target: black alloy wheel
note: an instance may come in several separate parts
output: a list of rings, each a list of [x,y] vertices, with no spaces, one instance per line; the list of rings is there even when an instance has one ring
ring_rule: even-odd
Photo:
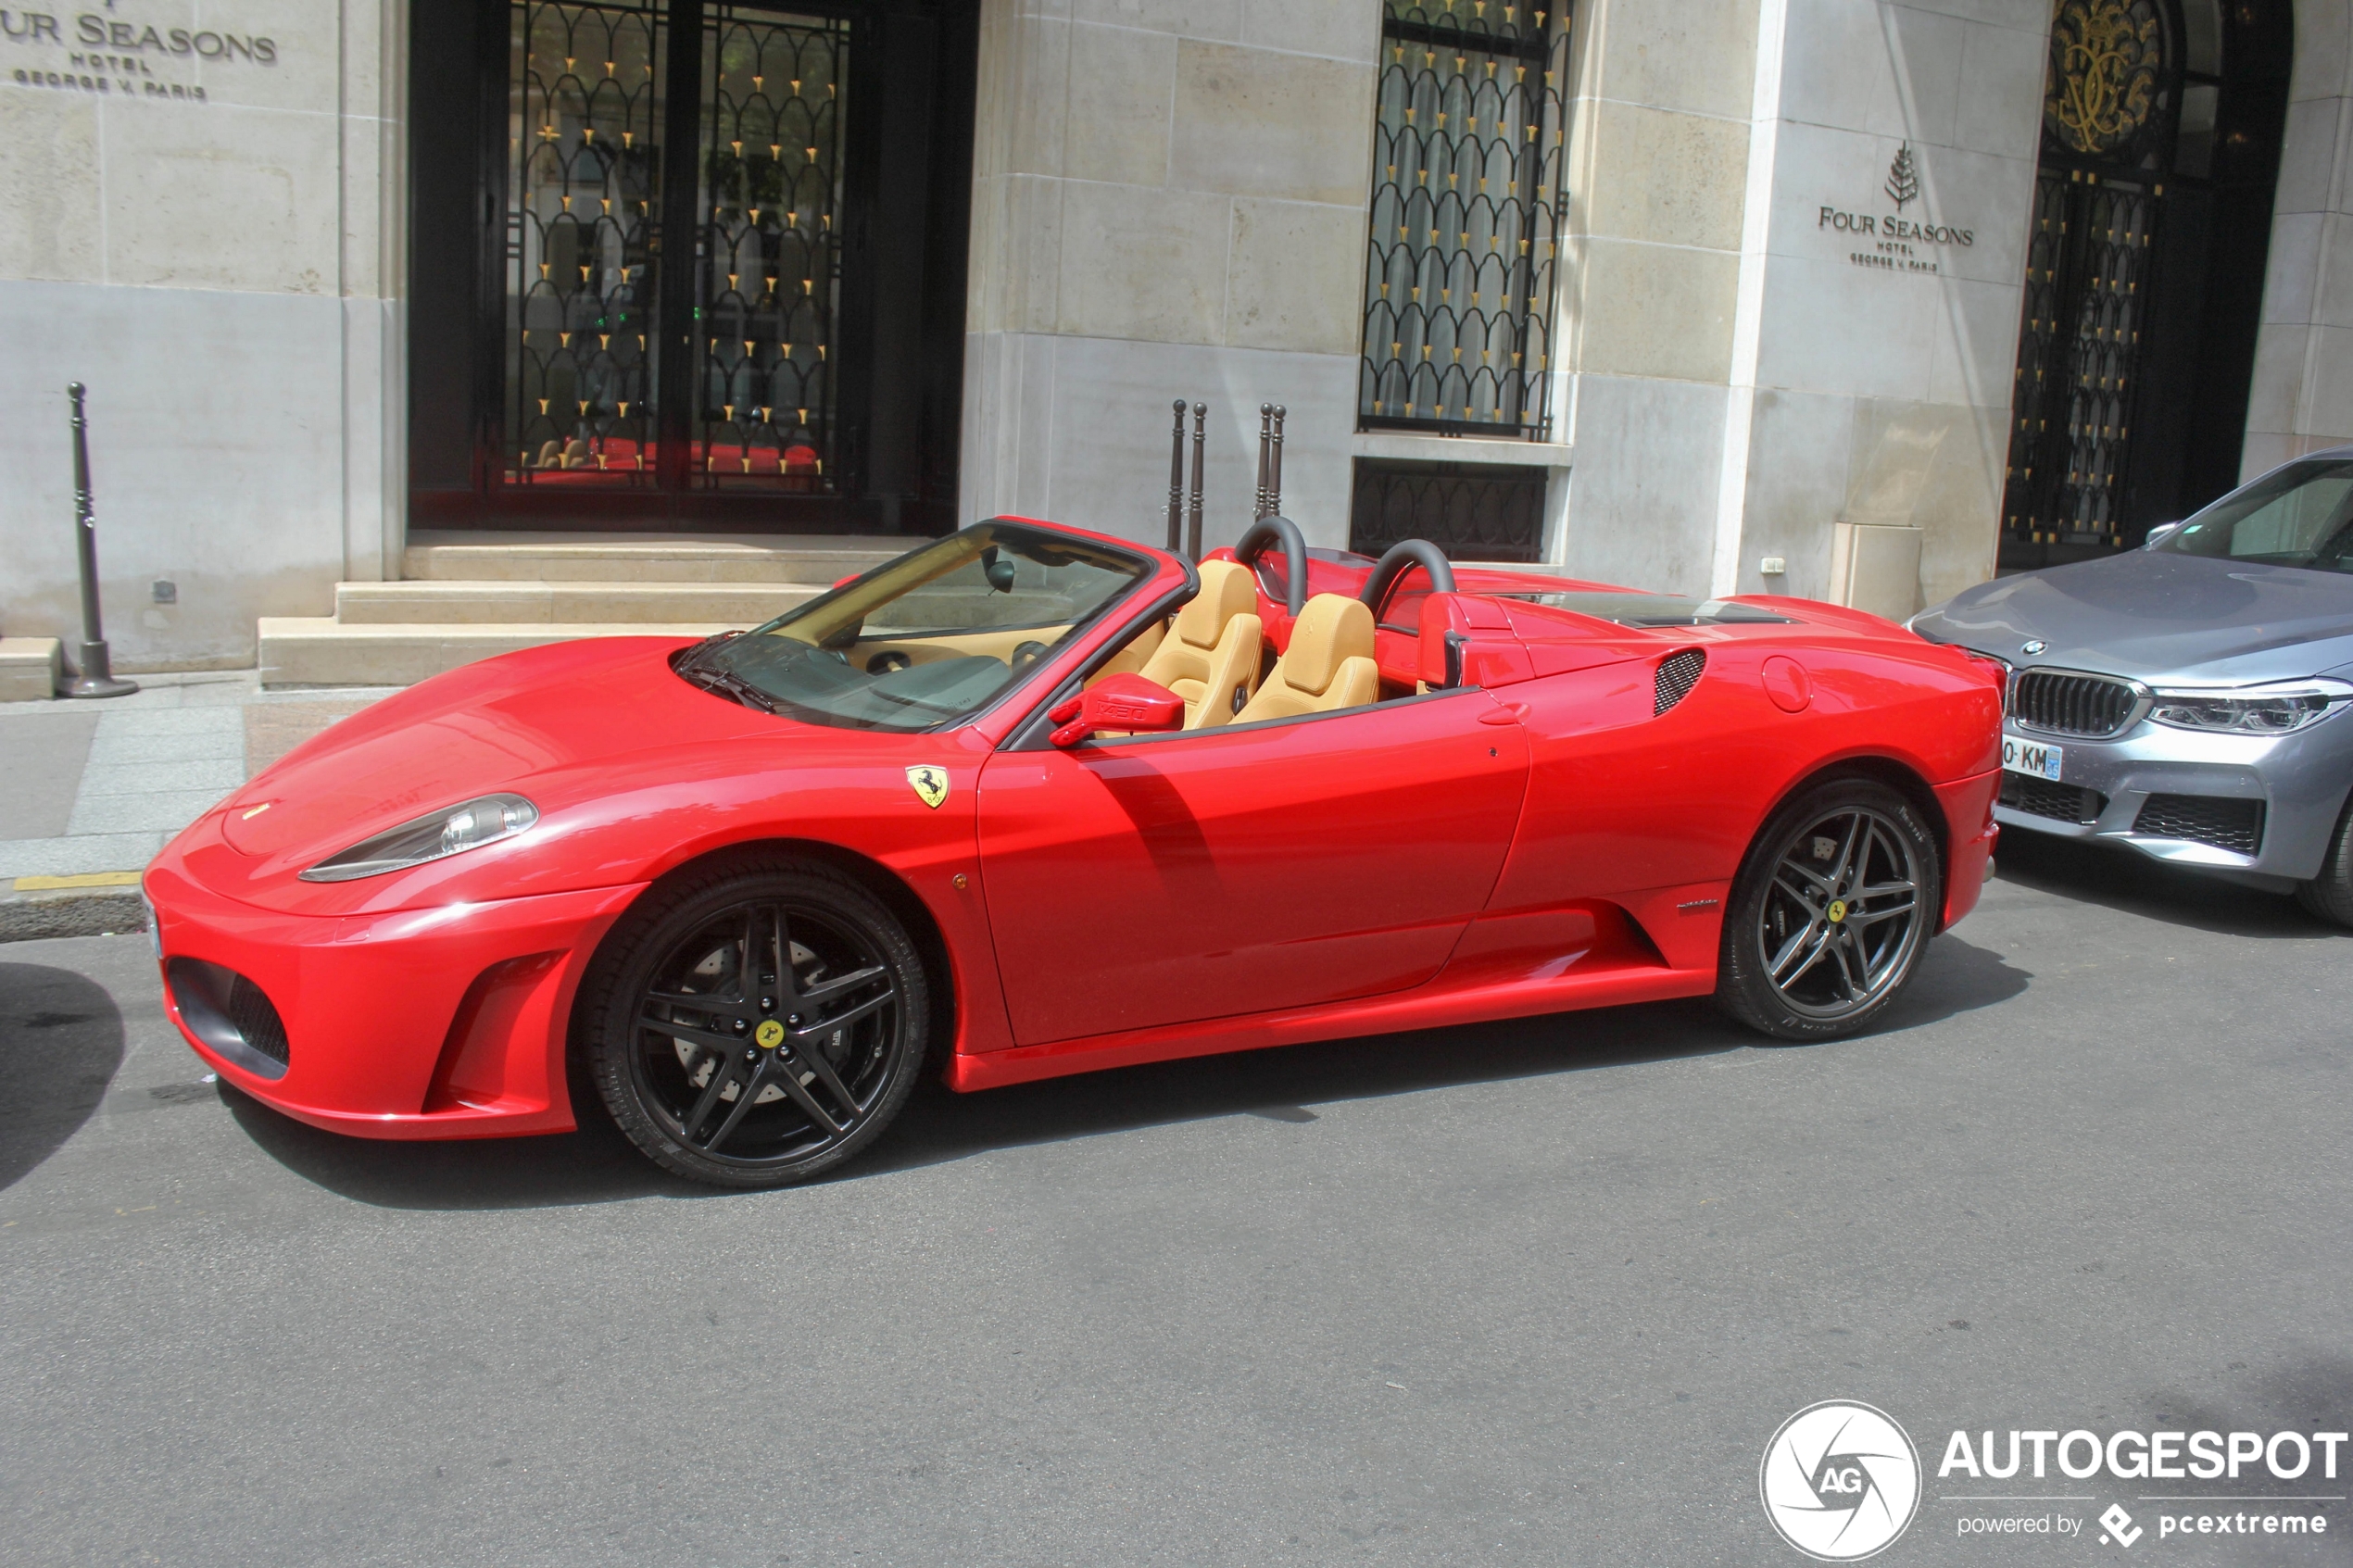
[[[610,936],[583,989],[584,1050],[599,1095],[623,1132],[657,1163],[692,1179],[731,1186],[774,1186],[805,1180],[849,1159],[878,1135],[904,1103],[925,1058],[929,994],[921,959],[896,917],[861,884],[822,864],[780,861],[724,868],[657,888]]]
[[[1763,1032],[1792,1040],[1823,1039],[1856,1032],[1887,1006],[1909,981],[1943,908],[1939,852],[1917,808],[1900,793],[1873,780],[1845,777],[1818,785],[1775,814],[1753,846],[1737,883],[1725,926],[1718,996],[1729,1012]]]

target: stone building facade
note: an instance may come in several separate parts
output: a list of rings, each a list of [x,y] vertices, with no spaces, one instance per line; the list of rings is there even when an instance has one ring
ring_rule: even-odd
[[[396,578],[414,539],[476,533],[914,534],[1005,512],[1160,538],[1173,398],[1205,404],[1209,545],[1249,521],[1261,405],[1287,409],[1283,508],[1319,546],[1368,545],[1410,525],[1454,552],[1671,591],[1798,593],[1906,614],[1995,571],[2118,548],[2250,471],[2353,435],[2353,16],[2339,0],[1579,0],[1565,13],[1491,0],[873,0],[787,6],[456,0],[120,0],[82,12],[39,0],[0,27],[0,633],[74,636],[66,383],[88,383],[109,633],[124,669],[250,664],[259,617],[325,615],[338,583]]]

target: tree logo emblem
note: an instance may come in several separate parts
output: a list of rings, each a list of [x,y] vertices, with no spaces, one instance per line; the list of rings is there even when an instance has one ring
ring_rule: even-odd
[[[1916,1449],[1901,1427],[1884,1412],[1856,1401],[1816,1403],[1789,1419],[1768,1443],[1760,1470],[1760,1489],[1765,1509],[1777,1532],[1794,1549],[1816,1561],[1843,1562],[1871,1557],[1899,1537],[1912,1521],[1920,1499],[1921,1470]]]
[[[1883,188],[1887,195],[1896,204],[1898,211],[1920,194],[1916,161],[1907,142],[1901,145],[1891,165],[1889,177]]]

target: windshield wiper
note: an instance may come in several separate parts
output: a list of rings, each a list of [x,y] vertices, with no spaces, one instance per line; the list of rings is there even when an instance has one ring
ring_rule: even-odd
[[[778,711],[775,702],[763,689],[733,671],[723,669],[696,667],[691,659],[682,661],[676,671],[682,677],[702,688],[736,700],[745,706],[765,713],[773,714]]]
[[[690,646],[676,656],[676,661],[673,667],[683,672],[686,670],[699,667],[702,661],[720,646],[742,634],[741,631],[730,629],[715,633]]]

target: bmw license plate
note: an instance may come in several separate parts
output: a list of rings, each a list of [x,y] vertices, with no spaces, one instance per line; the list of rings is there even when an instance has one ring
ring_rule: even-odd
[[[2004,735],[2002,745],[2002,767],[2007,770],[2056,782],[2061,778],[2063,749],[2058,746],[2026,741],[2017,736]]]

